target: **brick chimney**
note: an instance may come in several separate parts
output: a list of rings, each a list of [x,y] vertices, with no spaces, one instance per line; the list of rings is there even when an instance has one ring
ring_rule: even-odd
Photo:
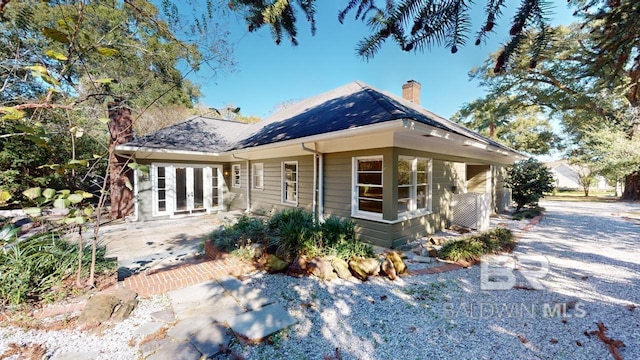
[[[410,80],[406,82],[406,83],[402,85],[402,97],[406,100],[410,101],[420,106],[420,98],[421,84],[414,80]]]

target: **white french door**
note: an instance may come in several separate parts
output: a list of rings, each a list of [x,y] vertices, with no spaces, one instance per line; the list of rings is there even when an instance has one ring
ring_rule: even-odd
[[[222,209],[222,200],[224,181],[222,175],[222,165],[216,165],[207,166],[201,165],[169,164],[153,164],[152,168],[153,182],[153,189],[154,215],[180,215],[214,211]]]

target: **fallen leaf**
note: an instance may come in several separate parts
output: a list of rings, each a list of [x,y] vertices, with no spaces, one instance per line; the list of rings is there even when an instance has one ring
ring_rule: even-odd
[[[583,344],[579,341],[576,341],[576,345],[581,347],[582,345]]]
[[[517,337],[520,341],[520,342],[524,344],[528,343],[528,340],[522,335],[518,335]]]
[[[557,344],[558,342],[558,340],[554,338],[552,338],[548,341],[552,344]]]
[[[382,295],[380,298],[380,300],[384,301],[385,300],[388,298],[387,295]]]
[[[634,304],[629,304],[625,306],[626,309],[630,311],[634,311],[635,310],[637,306]]]

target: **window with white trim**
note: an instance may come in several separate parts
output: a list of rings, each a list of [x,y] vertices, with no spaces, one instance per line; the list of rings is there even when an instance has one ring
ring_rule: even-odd
[[[431,188],[430,184],[431,172],[431,159],[407,156],[398,156],[398,183],[397,196],[398,200],[397,207],[397,214],[402,215],[412,212],[427,212],[431,210]]]
[[[298,201],[298,161],[293,161],[291,162],[282,162],[282,202],[288,204],[297,205]]]
[[[239,164],[236,164],[232,165],[232,187],[236,188],[240,188],[241,186],[241,165]]]
[[[154,166],[155,183],[154,184],[156,190],[155,193],[156,200],[155,209],[157,213],[163,213],[167,211],[167,168],[163,166]]]
[[[373,215],[371,216],[382,218],[383,208],[383,156],[372,156],[370,157],[358,157],[353,159],[353,181],[354,185],[353,194],[353,213],[358,214]]]
[[[264,170],[263,163],[254,163],[252,166],[253,188],[256,189],[263,189],[264,187],[263,181],[264,179]]]

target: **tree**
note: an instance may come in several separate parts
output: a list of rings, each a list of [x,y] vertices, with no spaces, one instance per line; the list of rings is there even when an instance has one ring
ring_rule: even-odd
[[[364,58],[371,58],[377,54],[385,41],[391,40],[404,51],[423,51],[434,46],[446,46],[455,54],[460,46],[464,46],[470,36],[475,37],[475,45],[480,45],[492,32],[506,6],[504,0],[485,0],[483,23],[476,26],[476,35],[471,35],[472,29],[470,14],[471,2],[464,0],[419,1],[411,0],[386,1],[378,0],[347,0],[344,9],[337,15],[341,24],[350,13],[354,15],[355,19],[365,21],[372,32],[357,45],[357,53]],[[310,24],[312,35],[316,29],[315,17],[317,0],[272,0],[266,1],[244,0],[233,0],[228,3],[230,8],[244,15],[250,32],[254,32],[264,26],[270,29],[276,44],[280,44],[284,37],[288,37],[292,44],[297,45],[297,15],[300,11]],[[551,12],[546,0],[523,0],[512,18],[509,33],[510,38],[503,47],[495,65],[496,72],[504,71],[509,59],[524,41],[531,41],[537,44],[537,49],[542,49],[550,40],[547,15]],[[540,54],[534,48],[530,55],[533,62]]]
[[[539,199],[552,192],[554,188],[553,184],[554,180],[550,170],[544,164],[533,158],[517,162],[508,169],[506,181],[507,186],[512,189],[512,197],[517,206],[515,211],[518,211],[527,205],[537,206]]]
[[[551,150],[561,148],[561,139],[553,133],[549,120],[543,117],[545,113],[536,106],[525,106],[519,103],[518,99],[499,95],[485,97],[463,105],[459,111],[452,116],[452,120],[460,123],[471,129],[498,141],[516,150],[538,155],[548,154]]]
[[[152,3],[145,0],[99,0],[95,1],[71,0],[49,2],[27,1],[3,1],[0,10],[0,33],[7,36],[11,45],[0,50],[7,57],[0,61],[0,122],[11,121],[20,127],[20,131],[38,146],[45,146],[51,139],[47,128],[58,118],[66,120],[66,132],[71,142],[71,160],[62,155],[61,164],[43,164],[62,173],[75,172],[71,165],[88,162],[76,159],[76,140],[85,132],[80,123],[97,120],[108,125],[111,142],[105,154],[92,154],[100,161],[109,158],[110,172],[100,187],[92,247],[92,264],[88,283],[93,286],[96,245],[103,206],[107,198],[107,179],[113,181],[110,188],[112,209],[115,216],[125,216],[131,207],[131,182],[127,172],[132,167],[131,160],[117,157],[114,151],[116,144],[130,140],[136,113],[141,113],[154,104],[179,104],[190,107],[199,94],[197,87],[186,80],[186,75],[205,65],[214,68],[229,66],[229,48],[223,40],[226,33],[207,23],[215,17],[212,3],[198,10],[198,17],[190,27],[182,21],[176,5],[165,1],[162,14]],[[78,200],[78,194],[69,189],[45,189],[49,197],[40,203],[65,208]],[[81,227],[89,210],[82,215],[72,208],[70,222]],[[38,189],[22,193],[30,198],[39,199]],[[7,199],[6,193],[1,191],[2,199]],[[48,125],[39,128],[38,123]]]

